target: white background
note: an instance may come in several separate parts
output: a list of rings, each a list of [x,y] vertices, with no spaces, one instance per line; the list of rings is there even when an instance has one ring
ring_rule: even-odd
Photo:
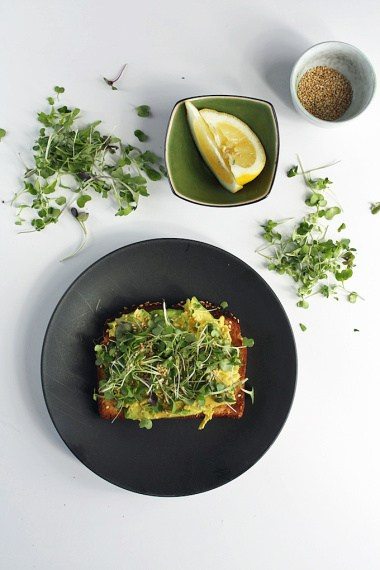
[[[1,526],[0,566],[13,569],[48,568],[214,569],[249,568],[260,570],[375,569],[380,567],[379,514],[379,426],[380,393],[378,333],[380,216],[371,216],[369,202],[380,199],[379,174],[379,104],[378,97],[361,118],[329,131],[308,124],[291,109],[287,87],[291,65],[304,49],[322,40],[344,40],[361,48],[378,68],[380,16],[377,0],[320,0],[316,2],[257,0],[149,1],[5,0],[1,1],[0,100],[0,125],[10,133],[0,144],[0,197],[7,201],[19,184],[23,168],[17,152],[27,161],[37,128],[35,115],[55,84],[66,86],[65,102],[83,108],[83,120],[104,119],[104,127],[129,140],[135,127],[150,131],[153,148],[162,155],[166,125],[173,104],[182,97],[213,93],[246,95],[270,100],[276,108],[280,126],[281,152],[276,182],[269,198],[253,206],[224,210],[199,207],[173,197],[166,181],[152,186],[150,195],[129,218],[115,218],[107,203],[91,204],[91,242],[83,253],[65,264],[57,261],[73,249],[81,238],[71,217],[39,234],[17,235],[11,207],[0,203],[1,293],[1,410],[0,414]],[[40,390],[39,358],[44,331],[56,302],[75,277],[94,260],[120,246],[143,239],[162,236],[195,238],[221,247],[244,259],[270,283],[283,303],[294,327],[299,353],[298,387],[290,417],[274,446],[249,472],[222,488],[193,497],[173,499],[139,496],[110,485],[86,469],[65,447],[50,422]],[[287,179],[285,173],[299,152],[308,167],[340,158],[343,162],[327,171],[344,210],[347,233],[358,250],[358,262],[352,285],[366,299],[354,305],[314,298],[308,311],[297,309],[291,283],[266,271],[254,249],[260,244],[259,225],[268,218],[295,216],[303,212],[303,188],[300,179]],[[118,91],[110,91],[101,76],[112,76],[125,61],[129,65]],[[153,117],[145,122],[134,115],[134,105],[151,104]],[[304,334],[299,329],[299,321],[309,326]]]

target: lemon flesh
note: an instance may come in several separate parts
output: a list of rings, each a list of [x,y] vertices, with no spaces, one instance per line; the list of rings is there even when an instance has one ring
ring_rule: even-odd
[[[262,171],[266,162],[266,158],[265,151],[258,137],[243,121],[232,115],[209,109],[201,109],[200,114],[212,131],[217,145],[226,161],[229,163],[231,170],[238,184],[243,185],[255,179]]]
[[[243,187],[236,181],[229,163],[222,153],[215,140],[213,132],[196,107],[191,102],[187,101],[185,103],[187,113],[187,117],[193,138],[199,151],[207,165],[222,185],[233,194]]]

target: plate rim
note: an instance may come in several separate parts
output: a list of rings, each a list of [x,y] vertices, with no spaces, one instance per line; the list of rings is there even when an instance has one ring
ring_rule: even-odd
[[[163,497],[173,498],[197,495],[215,490],[235,480],[248,471],[256,464],[257,464],[277,440],[283,429],[287,421],[294,402],[297,387],[298,377],[298,358],[297,347],[293,330],[288,316],[280,300],[274,291],[260,274],[247,263],[235,255],[220,247],[202,241],[183,238],[156,238],[143,240],[127,244],[107,253],[96,260],[84,269],[71,283],[60,297],[52,313],[47,325],[43,340],[40,359],[40,370],[42,391],[45,404],[50,418],[57,433],[67,448],[82,465],[102,480],[124,490],[146,496]],[[44,371],[43,371],[47,340],[53,320],[62,303],[71,290],[80,279],[86,273],[97,264],[107,258],[125,249],[138,245],[148,244],[154,242],[180,242],[194,244],[213,249],[228,255],[254,273],[275,298],[287,322],[294,351],[294,380],[291,398],[287,412],[273,440],[269,443],[252,464],[239,471],[239,473],[227,481],[222,482],[204,490],[197,490],[190,492],[170,494],[156,493],[146,491],[137,490],[115,482],[99,474],[86,464],[70,446],[66,441],[57,426],[49,406],[44,378]]]

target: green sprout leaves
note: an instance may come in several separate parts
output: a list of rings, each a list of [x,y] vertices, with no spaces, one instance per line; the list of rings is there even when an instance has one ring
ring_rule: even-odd
[[[149,137],[144,132],[139,129],[138,129],[134,131],[134,134],[139,141],[141,142],[145,142],[147,141]]]
[[[279,226],[290,220],[269,220],[262,225],[263,231],[262,236],[267,243],[257,250],[265,259],[269,269],[281,275],[288,275],[296,285],[296,291],[299,298],[297,306],[306,310],[309,306],[309,298],[316,294],[337,299],[340,291],[345,292],[350,303],[354,303],[358,297],[358,293],[345,291],[345,282],[352,277],[355,264],[356,249],[350,246],[350,239],[344,238],[335,240],[327,237],[329,227],[328,223],[343,212],[340,207],[328,205],[327,193],[332,182],[329,178],[311,178],[311,170],[305,172],[300,161],[298,173],[298,166],[294,166],[288,171],[287,176],[292,177],[302,175],[308,191],[305,203],[310,210],[305,216],[284,230],[279,231]],[[336,232],[342,232],[347,226],[341,222]]]
[[[83,239],[76,253],[82,249],[87,238],[84,216],[88,217],[88,213],[79,213],[77,217],[69,207],[75,202],[78,208],[82,209],[97,195],[112,202],[116,207],[116,216],[125,216],[136,210],[140,196],[148,196],[148,180],[157,181],[165,175],[165,170],[159,157],[150,150],[142,151],[136,146],[124,143],[117,136],[102,134],[99,129],[100,120],[83,126],[76,124],[81,109],[57,105],[58,97],[65,91],[63,87],[54,86],[54,96],[47,97],[49,109],[39,112],[37,117],[41,125],[38,136],[33,146],[33,165],[25,171],[23,186],[14,198],[13,203],[17,207],[16,225],[27,223],[21,213],[30,212],[30,223],[35,231],[41,231],[51,224],[57,222],[66,208],[72,213],[82,229]],[[141,131],[136,131],[144,142],[148,137]]]
[[[141,105],[137,107],[135,109],[138,116],[141,117],[145,118],[150,116],[151,115],[151,111],[150,106],[146,105]]]

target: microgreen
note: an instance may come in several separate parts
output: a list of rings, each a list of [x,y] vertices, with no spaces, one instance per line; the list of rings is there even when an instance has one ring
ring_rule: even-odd
[[[220,307],[223,309],[229,308],[227,307],[229,306],[227,301],[223,301],[220,303]]]
[[[54,86],[55,97],[48,97],[49,110],[38,112],[38,120],[41,124],[39,135],[34,144],[33,165],[25,171],[22,189],[14,196],[13,203],[17,207],[16,224],[21,225],[29,221],[35,231],[41,231],[51,224],[57,223],[64,210],[76,202],[76,206],[82,210],[97,193],[103,198],[112,200],[116,207],[116,216],[126,216],[136,209],[140,196],[148,196],[148,179],[155,181],[160,179],[166,174],[158,156],[149,150],[142,152],[138,147],[123,143],[120,138],[112,135],[104,135],[98,130],[101,120],[82,126],[77,125],[77,120],[81,112],[79,108],[69,108],[65,105],[57,106],[58,96],[64,92],[64,87]],[[84,241],[87,235],[83,217],[75,217],[81,225]],[[31,214],[28,220],[24,218],[25,211]],[[83,248],[83,242],[77,251]]]
[[[297,175],[298,171],[298,167],[297,165],[290,168],[287,173],[287,177],[293,177]]]
[[[252,347],[254,344],[254,339],[245,337],[243,337],[242,340],[242,346],[247,347]]]
[[[301,331],[305,332],[307,330],[307,326],[304,324],[303,323],[299,323],[299,324]]]
[[[148,140],[149,137],[143,131],[139,129],[138,129],[134,131],[134,134],[136,137],[140,142],[144,142]]]
[[[140,420],[139,425],[140,428],[151,429],[153,425],[152,420],[148,419],[142,419],[144,420]]]
[[[1,128],[0,129],[0,140],[4,138],[5,137],[7,133],[5,129]]]
[[[296,306],[307,309],[309,305],[308,298],[316,294],[337,299],[340,292],[345,292],[349,301],[353,304],[358,297],[357,293],[345,290],[345,282],[352,277],[356,252],[355,248],[351,247],[350,240],[346,238],[335,240],[326,236],[330,226],[326,224],[341,213],[341,208],[337,206],[329,206],[326,195],[332,182],[329,178],[311,178],[311,172],[320,168],[324,168],[328,165],[311,170],[305,171],[299,159],[300,173],[296,166],[287,172],[289,178],[301,173],[308,191],[305,203],[311,210],[301,219],[293,223],[291,228],[279,231],[279,226],[289,220],[269,220],[262,225],[263,231],[262,236],[267,243],[257,250],[266,260],[268,269],[290,276],[296,284],[296,289],[299,299]],[[343,222],[336,231],[340,232],[347,227]]]
[[[81,229],[82,233],[82,239],[77,249],[72,253],[61,260],[61,261],[65,261],[73,257],[82,250],[85,245],[87,241],[88,236],[88,232],[85,223],[87,221],[89,214],[86,212],[79,212],[74,206],[70,210],[71,214],[78,223]]]
[[[115,78],[111,80],[104,77],[103,78],[104,81],[110,86],[112,90],[117,90],[117,88],[115,85],[116,82],[120,79],[124,72],[126,68],[127,64],[123,64],[120,71]]]
[[[100,382],[98,394],[104,398],[114,400],[116,405],[126,418],[134,419],[133,412],[129,412],[129,405],[138,403],[142,414],[140,418],[149,417],[151,413],[163,411],[178,415],[193,415],[195,411],[188,411],[188,406],[198,405],[200,414],[207,397],[217,402],[231,404],[235,403],[235,390],[238,385],[253,398],[253,392],[245,388],[246,379],[239,379],[231,384],[222,382],[217,372],[237,371],[241,363],[239,348],[232,346],[229,338],[225,335],[217,319],[210,322],[197,319],[196,315],[201,307],[199,301],[193,299],[186,311],[182,310],[168,309],[163,303],[163,309],[148,312],[143,309],[125,315],[123,319],[116,320],[116,324],[108,344],[99,344],[95,346],[96,364],[104,369],[105,379]],[[150,423],[143,419],[139,426],[150,429]],[[247,339],[250,347],[253,343],[252,339]]]
[[[146,105],[141,105],[137,107],[135,109],[138,116],[143,117],[145,118],[150,116],[151,115],[151,111],[150,106]]]
[[[376,202],[372,204],[370,208],[372,214],[374,214],[374,215],[380,212],[380,202]]]
[[[348,294],[348,301],[351,303],[356,303],[357,300],[359,296],[357,292],[352,292]]]

